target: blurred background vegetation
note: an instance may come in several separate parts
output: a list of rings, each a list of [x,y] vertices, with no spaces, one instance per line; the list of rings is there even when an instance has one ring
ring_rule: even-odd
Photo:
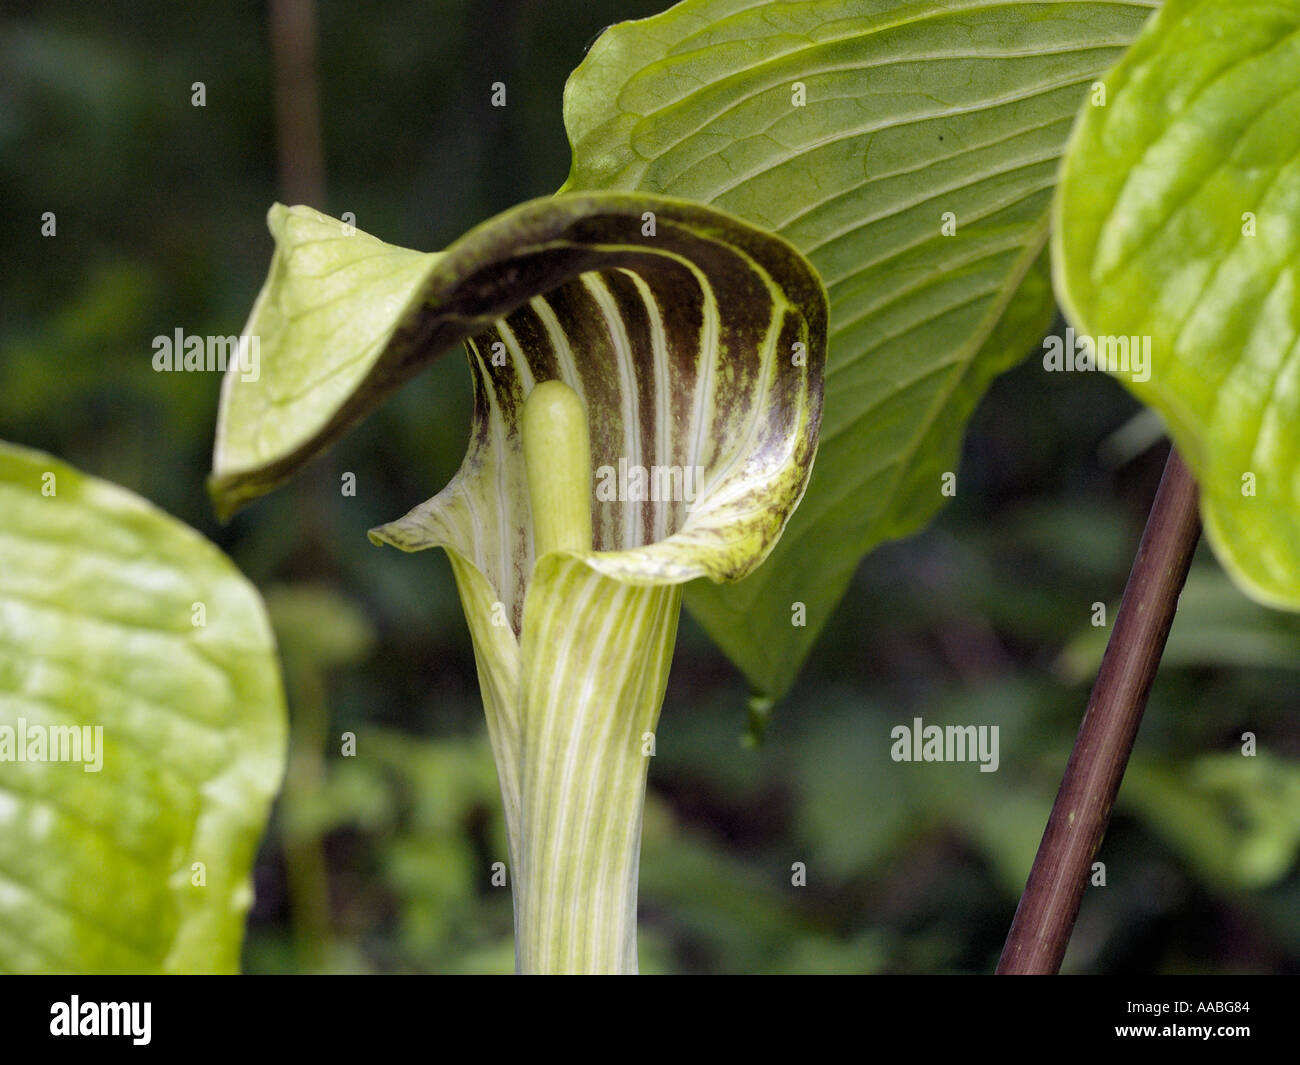
[[[203,492],[220,383],[215,375],[154,373],[153,336],[239,332],[271,258],[264,213],[274,199],[303,200],[395,244],[433,251],[496,212],[559,187],[568,168],[560,99],[565,78],[603,26],[656,11],[661,0],[398,0],[370,10],[337,3],[312,4],[9,2],[0,20],[0,194],[7,225],[0,299],[0,437],[47,450],[147,497],[217,541],[266,593],[281,642],[294,727],[289,772],[259,861],[245,953],[247,971],[502,972],[512,968],[510,895],[491,883],[492,863],[505,858],[499,802],[466,628],[442,553],[408,556],[369,545],[364,533],[437,491],[461,462],[470,416],[464,360],[446,357],[290,486],[218,528]],[[957,497],[928,532],[870,555],[792,694],[776,707],[762,744],[749,743],[745,683],[686,618],[651,769],[642,870],[642,964],[645,971],[991,972],[1046,818],[1107,633],[1090,626],[1094,601],[1114,612],[1165,454],[1158,431],[1111,379],[1045,374],[1033,357],[992,389],[966,441]],[[1300,698],[1300,620],[1255,607],[1236,592],[1201,549],[1102,855],[1107,886],[1089,889],[1065,968],[1077,972],[1300,971]],[[1001,726],[1001,767],[894,764],[888,730],[913,719]],[[507,83],[508,106],[489,106],[494,81]],[[1258,756],[1241,756],[1242,732],[1258,736]],[[342,733],[355,733],[357,757],[340,757]],[[806,863],[807,887],[791,886],[792,863]],[[339,493],[345,472],[356,473],[356,498]],[[192,106],[192,83],[204,82],[207,106]],[[56,214],[56,236],[40,235],[44,212]]]

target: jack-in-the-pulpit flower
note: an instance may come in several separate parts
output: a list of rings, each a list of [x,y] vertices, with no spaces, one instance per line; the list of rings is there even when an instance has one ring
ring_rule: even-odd
[[[245,332],[259,339],[260,374],[228,373],[223,390],[211,485],[219,510],[227,514],[286,479],[433,358],[462,340],[467,346],[476,400],[469,449],[459,472],[439,494],[370,536],[408,551],[441,546],[449,555],[474,644],[485,711],[502,790],[515,900],[517,962],[521,972],[635,972],[637,871],[645,784],[686,581],[742,579],[766,558],[804,492],[817,446],[827,321],[826,292],[811,265],[786,241],[715,210],[656,196],[591,193],[528,202],[476,228],[441,254],[397,249],[305,207],[271,209],[275,257]]]

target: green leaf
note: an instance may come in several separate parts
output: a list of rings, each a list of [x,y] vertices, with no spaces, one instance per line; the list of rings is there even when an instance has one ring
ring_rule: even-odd
[[[1249,758],[1234,751],[1204,755],[1187,763],[1171,763],[1138,757],[1129,765],[1118,800],[1122,807],[1140,816],[1209,881],[1229,889],[1258,890],[1276,883],[1293,869],[1300,847],[1300,769],[1293,762],[1261,752]]]
[[[0,970],[20,972],[231,972],[237,970],[244,918],[252,898],[250,870],[281,775],[286,741],[285,712],[271,633],[259,596],[222,553],[193,531],[121,488],[86,476],[47,455],[0,443],[0,850]],[[63,755],[81,755],[82,761],[16,760],[18,754],[36,755],[35,735],[64,737]]]
[[[268,225],[277,245],[268,277],[244,331],[252,369],[231,365],[224,380],[218,419],[210,491],[223,518],[287,479],[292,472],[326,447],[404,380],[403,363],[411,342],[395,333],[400,314],[418,297],[417,289],[437,257],[391,246],[339,221],[307,209],[292,210],[276,204],[268,214]]]
[[[1132,41],[1154,4],[953,0],[942,2],[687,0],[656,17],[615,26],[600,37],[565,89],[565,118],[573,148],[573,167],[564,190],[619,189],[663,193],[708,203],[779,233],[806,254],[826,282],[832,307],[823,443],[808,493],[768,563],[746,581],[722,587],[698,583],[685,593],[688,607],[756,687],[772,696],[785,691],[843,593],[861,556],[881,541],[911,534],[941,506],[940,474],[956,470],[964,424],[993,377],[1022,358],[1048,328],[1052,295],[1034,265],[1046,242],[1056,168],[1076,110],[1094,83]],[[793,604],[806,606],[806,626],[791,626]],[[945,211],[955,215],[955,236],[940,232]],[[804,106],[795,106],[796,82],[803,86]]]
[[[1107,106],[1085,109],[1063,169],[1053,254],[1060,299],[1077,331],[1101,338],[1150,338],[1149,380],[1130,371],[1116,374],[1142,401],[1159,411],[1201,486],[1205,529],[1221,562],[1242,588],[1265,604],[1300,610],[1300,232],[1300,4],[1247,0],[1230,4],[1169,0],[1125,59],[1107,77]]]
[[[636,972],[636,931],[639,857],[646,778],[675,642],[681,599],[680,585],[639,586],[608,578],[578,559],[550,553],[540,560],[529,592],[522,634],[520,699],[522,788],[521,849],[515,886],[520,968],[526,972]]]

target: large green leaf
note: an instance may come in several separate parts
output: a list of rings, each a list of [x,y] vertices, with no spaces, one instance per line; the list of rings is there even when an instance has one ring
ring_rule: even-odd
[[[81,474],[48,455],[0,443],[0,972],[230,972],[237,968],[245,915],[251,900],[250,869],[282,771],[287,727],[272,636],[258,595],[221,552],[194,532],[123,489]],[[61,755],[81,755],[82,761],[16,760],[37,755],[36,736],[65,736]],[[71,729],[91,745],[77,750]]]
[[[1205,528],[1223,565],[1249,594],[1268,604],[1300,610],[1300,121],[1300,3],[1242,0],[1230,4],[1171,0],[1108,79],[1108,106],[1085,110],[1064,165],[1053,252],[1061,302],[1080,333],[1107,338],[1150,338],[1149,379],[1121,371],[1118,378],[1161,414],[1201,485]]]
[[[1136,35],[1153,3],[825,0],[786,2],[687,0],[657,17],[615,26],[601,37],[566,86],[565,111],[574,163],[564,191],[605,188],[665,193],[708,203],[780,233],[807,255],[823,276],[832,302],[823,439],[809,491],[768,563],[744,582],[719,587],[698,582],[687,590],[686,604],[755,686],[774,696],[785,690],[844,592],[860,557],[877,543],[916,531],[939,509],[941,474],[956,469],[964,424],[992,378],[1027,354],[1051,321],[1052,295],[1036,262],[1047,240],[1050,203],[1058,162],[1078,105]],[[806,606],[806,626],[792,627],[793,603]],[[955,235],[940,231],[946,211],[955,216]],[[798,82],[805,106],[795,106]]]

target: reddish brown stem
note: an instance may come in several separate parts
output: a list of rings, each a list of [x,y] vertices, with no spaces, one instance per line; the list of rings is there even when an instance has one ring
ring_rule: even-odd
[[[271,0],[270,19],[281,196],[290,204],[306,204],[324,210],[324,170],[316,57],[316,17],[314,0]]]
[[[998,974],[1054,974],[1060,969],[1095,856],[1105,832],[1142,717],[1200,533],[1195,479],[1176,451],[1171,451],[1143,534],[1092,694],[997,969]]]

